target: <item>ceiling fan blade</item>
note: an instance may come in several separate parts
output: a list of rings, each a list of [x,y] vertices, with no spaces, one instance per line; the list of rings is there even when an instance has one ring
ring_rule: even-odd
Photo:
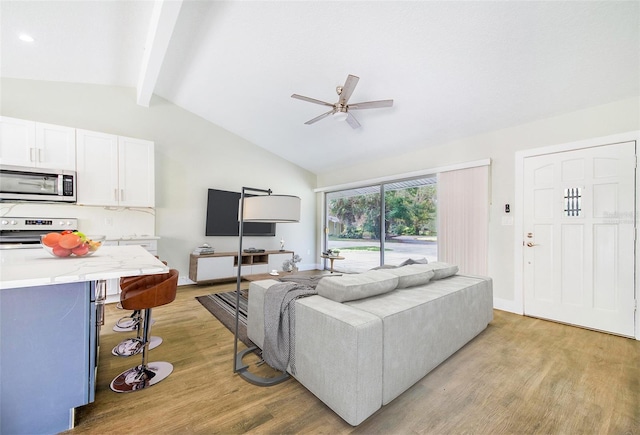
[[[304,123],[307,125],[310,125],[334,113],[334,110],[331,110],[316,117]]]
[[[348,116],[346,120],[349,125],[354,129],[358,128],[361,126],[359,122],[357,120],[352,114],[348,113]]]
[[[335,106],[333,104],[329,103],[319,100],[308,97],[303,96],[296,94],[292,94],[291,97],[297,99],[317,104],[331,107]]]
[[[352,75],[348,75],[348,76],[342,89],[340,94],[339,103],[343,105],[346,105],[354,90],[359,80],[359,77]]]
[[[391,107],[393,104],[393,100],[381,100],[377,101],[373,101],[365,102],[350,104],[348,106],[349,110],[360,109],[369,109],[376,108]]]

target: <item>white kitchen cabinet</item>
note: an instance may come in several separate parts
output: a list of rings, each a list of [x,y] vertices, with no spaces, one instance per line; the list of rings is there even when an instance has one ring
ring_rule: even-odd
[[[76,160],[75,129],[68,127],[6,117],[0,117],[0,164],[38,168],[76,170]]]
[[[116,206],[125,207],[153,207],[155,203],[154,142],[145,140],[122,137],[109,134],[84,130],[77,130],[77,203],[84,205]]]
[[[132,239],[130,240],[119,240],[118,243],[119,246],[132,245],[137,245],[141,246],[151,253],[157,256],[157,239]]]

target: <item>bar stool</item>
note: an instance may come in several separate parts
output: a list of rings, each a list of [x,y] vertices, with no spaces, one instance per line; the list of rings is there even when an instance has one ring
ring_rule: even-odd
[[[152,308],[168,304],[175,299],[177,289],[178,271],[172,268],[167,274],[146,275],[131,283],[121,295],[121,302],[125,310],[144,310],[142,358],[142,363],[121,373],[111,382],[110,387],[114,392],[133,392],[152,386],[169,376],[173,370],[173,365],[167,362],[147,362],[149,348],[150,322]]]
[[[120,318],[112,328],[116,332],[125,332],[140,331],[140,325],[142,321],[141,310],[134,310],[131,315]],[[121,291],[127,286],[138,279],[142,278],[144,276],[135,276],[131,277],[122,277],[119,284]],[[121,302],[117,302],[116,308],[123,309]],[[156,321],[152,319],[152,325]],[[166,265],[166,261],[162,261]]]
[[[139,332],[142,319],[140,310],[134,310],[131,315],[120,318],[113,327],[114,332],[126,332],[137,331]],[[134,276],[130,277],[121,277],[119,284],[121,290],[133,282],[143,277],[144,276]],[[116,307],[118,309],[123,309],[121,302],[117,302]],[[162,260],[162,262],[166,267],[167,261]],[[151,319],[152,325],[156,320]],[[154,345],[150,348],[156,347]]]
[[[144,344],[143,335],[143,319],[141,310],[134,310],[130,316],[119,319],[113,329],[118,332],[137,331],[136,338],[129,338],[122,341],[112,349],[112,354],[115,356],[127,357],[135,355],[141,352]],[[131,285],[141,279],[145,279],[145,275],[141,276],[125,277],[121,278],[120,282],[121,294],[121,300],[126,297],[125,295],[129,289],[136,288]],[[149,339],[149,350],[154,349],[162,343],[162,337],[152,336]],[[151,326],[155,323],[155,319],[151,319]],[[122,305],[121,301],[118,305]]]

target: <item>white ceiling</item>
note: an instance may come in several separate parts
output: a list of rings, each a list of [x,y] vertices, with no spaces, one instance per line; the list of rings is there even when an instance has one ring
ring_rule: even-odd
[[[317,174],[353,163],[376,159],[542,118],[640,95],[640,1],[474,1],[468,2],[446,1],[165,1],[160,18],[153,18],[154,1],[1,1],[1,73],[3,77],[127,86],[149,91]],[[325,107],[290,98],[293,92],[332,103],[338,100],[334,87],[342,85],[349,73],[361,77],[350,102],[394,99],[394,107],[353,112],[363,127],[356,130],[329,117],[309,126],[303,123],[327,111]],[[16,38],[22,31],[36,38],[30,45]]]

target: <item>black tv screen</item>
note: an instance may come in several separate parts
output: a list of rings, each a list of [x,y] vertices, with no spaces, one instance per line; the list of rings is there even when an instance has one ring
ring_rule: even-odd
[[[239,236],[239,223],[238,216],[241,193],[214,189],[208,189],[206,227],[205,236]],[[275,236],[276,232],[276,223],[267,223],[245,222],[243,229],[243,236]]]

